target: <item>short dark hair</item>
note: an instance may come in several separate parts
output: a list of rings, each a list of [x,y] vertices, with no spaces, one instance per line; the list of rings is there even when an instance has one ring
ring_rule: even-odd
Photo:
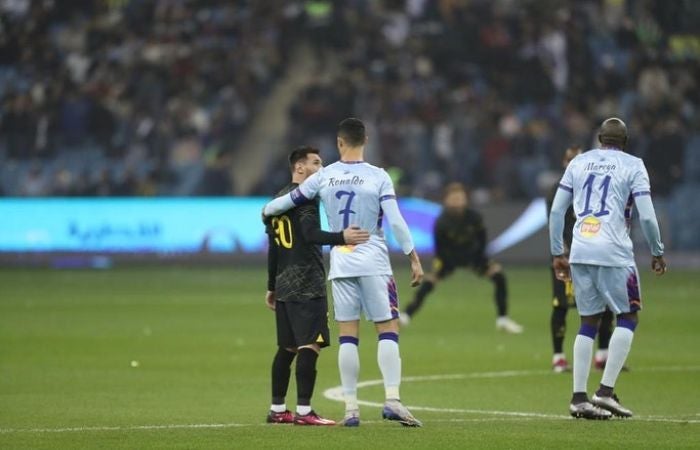
[[[599,131],[598,138],[602,145],[608,145],[622,149],[626,145],[628,137],[626,124],[620,119],[613,117],[605,120],[602,124]]]
[[[355,147],[363,145],[366,139],[366,131],[364,123],[360,120],[356,118],[347,118],[340,122],[338,126],[337,135],[347,142],[348,145]]]
[[[294,167],[297,162],[305,160],[309,154],[319,154],[320,150],[316,148],[309,146],[299,146],[293,150],[290,154],[288,158],[290,171],[294,172]]]
[[[451,182],[444,188],[443,193],[443,199],[447,198],[450,195],[455,192],[461,192],[467,194],[468,194],[466,187],[461,183],[459,182]]]

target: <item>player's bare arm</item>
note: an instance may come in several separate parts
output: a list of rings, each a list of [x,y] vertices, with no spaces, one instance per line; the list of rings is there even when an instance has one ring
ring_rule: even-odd
[[[424,273],[420,259],[415,249],[410,252],[408,256],[410,260],[412,276],[411,283],[411,287],[417,287],[423,281]]]
[[[269,289],[266,293],[265,299],[265,303],[268,309],[275,311],[275,304],[276,300],[275,291],[269,291]]]
[[[556,278],[561,281],[570,281],[571,278],[570,273],[570,267],[568,259],[565,255],[558,255],[553,257],[552,266],[554,270]]]

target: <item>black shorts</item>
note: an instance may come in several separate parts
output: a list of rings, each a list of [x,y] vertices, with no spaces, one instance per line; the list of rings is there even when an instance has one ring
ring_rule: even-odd
[[[475,261],[464,261],[444,260],[436,256],[433,260],[433,272],[439,280],[443,279],[452,274],[456,268],[461,267],[468,268],[474,271],[475,274],[479,276],[484,276],[493,262],[487,259]]]
[[[550,267],[551,279],[552,279],[553,307],[566,309],[569,307],[575,307],[573,288],[572,281],[564,282],[557,279],[553,268]]]
[[[296,348],[307,345],[316,344],[320,347],[326,347],[330,345],[330,336],[328,324],[328,306],[326,296],[312,299],[300,301],[277,301],[275,310],[278,346],[285,348]]]

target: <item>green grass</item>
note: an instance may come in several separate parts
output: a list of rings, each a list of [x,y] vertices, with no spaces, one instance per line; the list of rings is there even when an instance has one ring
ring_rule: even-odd
[[[269,426],[262,423],[269,404],[269,369],[275,346],[273,317],[264,305],[264,268],[119,268],[111,271],[0,270],[0,448],[368,448],[623,448],[697,448],[700,442],[700,366],[697,325],[700,312],[698,272],[673,271],[662,278],[642,274],[644,309],[629,361],[632,371],[622,375],[617,388],[626,404],[638,414],[634,420],[601,422],[576,421],[565,418],[572,377],[550,373],[550,344],[548,328],[550,308],[549,277],[545,268],[508,269],[512,316],[527,326],[522,337],[496,333],[490,284],[462,271],[438,287],[411,326],[402,332],[401,343],[404,377],[465,374],[463,379],[403,382],[402,397],[407,405],[464,410],[472,412],[414,411],[426,424],[422,429],[405,429],[396,424],[380,422],[378,407],[363,406],[363,425],[358,429]],[[323,391],[338,384],[335,345],[321,354],[314,407],[326,417],[341,418],[344,405],[324,398]],[[376,363],[376,339],[370,324],[363,324],[361,337],[362,381],[381,378]],[[399,289],[404,305],[411,297],[406,268],[397,268]],[[381,403],[383,395],[381,385],[360,389],[360,399]],[[577,325],[575,311],[570,311],[566,348],[570,351]],[[526,371],[509,377],[471,377],[468,373]],[[553,417],[512,416],[480,411],[537,413]],[[592,371],[589,388],[593,389],[601,374]],[[198,424],[224,424],[220,427],[177,427]],[[288,403],[294,405],[295,389],[292,381]]]

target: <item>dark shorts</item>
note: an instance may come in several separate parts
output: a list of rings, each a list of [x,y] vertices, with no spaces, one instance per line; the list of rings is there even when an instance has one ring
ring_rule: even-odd
[[[326,296],[313,299],[298,301],[277,301],[275,308],[278,346],[286,348],[296,348],[307,345],[316,344],[320,347],[326,347],[330,345],[330,336],[328,324],[328,308]]]
[[[477,276],[484,276],[493,262],[491,260],[465,261],[444,260],[436,256],[433,260],[433,272],[438,279],[443,279],[452,274],[454,270],[461,267],[471,269]]]

